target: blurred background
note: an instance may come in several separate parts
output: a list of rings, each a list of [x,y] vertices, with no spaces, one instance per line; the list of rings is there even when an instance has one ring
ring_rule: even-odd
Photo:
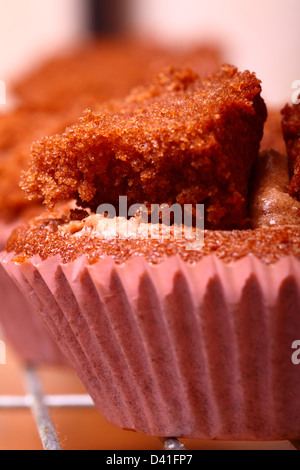
[[[52,55],[76,46],[93,33],[104,34],[118,34],[126,32],[138,38],[149,38],[158,42],[178,47],[205,42],[214,43],[222,49],[225,60],[243,69],[254,71],[263,82],[264,96],[269,103],[279,105],[290,99],[292,82],[300,78],[300,65],[298,56],[300,4],[298,0],[198,0],[42,0],[12,0],[8,2],[0,1],[0,79],[10,81],[20,74],[30,71],[32,66]]]
[[[103,100],[125,95],[130,89],[167,65],[191,65],[204,74],[218,69],[222,62],[229,62],[241,68],[255,71],[263,83],[263,96],[271,108],[278,109],[291,100],[293,82],[300,80],[299,39],[300,0],[184,0],[9,0],[0,0],[0,81],[5,81],[7,92],[6,105],[0,104],[0,110],[8,115],[0,121],[0,227],[0,244],[12,221],[8,225],[6,210],[18,220],[28,208],[18,187],[19,174],[28,160],[31,143],[42,136],[59,132],[78,117],[85,107],[95,105]],[[53,417],[65,449],[161,449],[157,439],[119,430],[108,424],[97,411],[61,410],[54,413]],[[41,445],[30,411],[0,411],[0,449],[40,449]],[[7,339],[7,364],[0,366],[0,394],[24,394],[22,353]],[[46,393],[85,393],[73,371],[60,368],[39,366],[39,373]],[[189,449],[228,449],[233,448],[268,449],[290,449],[289,443],[207,443],[193,441],[187,443]]]

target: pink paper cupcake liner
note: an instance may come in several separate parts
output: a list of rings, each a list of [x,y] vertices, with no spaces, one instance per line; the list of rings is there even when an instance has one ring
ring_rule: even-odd
[[[3,256],[1,264],[23,290],[30,295],[45,323],[63,349],[99,409],[108,420],[119,427],[151,435],[207,439],[242,440],[269,440],[300,439],[300,367],[292,363],[292,343],[300,338],[300,261],[289,256],[274,265],[265,265],[251,256],[229,265],[209,255],[197,264],[184,263],[179,257],[173,257],[158,265],[150,265],[140,256],[118,266],[109,257],[90,266],[84,257],[72,263],[62,264],[58,256],[43,262],[36,257],[21,264],[11,262],[11,256]]]
[[[0,264],[0,323],[3,335],[3,339],[9,343],[22,361],[36,365],[53,365],[68,366],[68,361],[60,348],[35,311],[31,301],[32,294],[28,291],[29,299],[23,294],[10,276],[6,272]]]

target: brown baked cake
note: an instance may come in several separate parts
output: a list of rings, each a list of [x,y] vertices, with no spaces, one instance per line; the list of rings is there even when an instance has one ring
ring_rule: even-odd
[[[87,107],[94,108],[100,103],[115,98],[122,98],[135,86],[143,82],[169,64],[177,66],[191,66],[204,76],[218,69],[221,63],[220,52],[215,47],[203,46],[175,50],[146,43],[139,43],[128,38],[89,40],[76,50],[52,59],[27,76],[17,80],[12,89],[16,99],[16,108],[0,115],[0,220],[10,224],[24,216],[23,212],[31,211],[32,204],[24,197],[24,193],[19,186],[21,172],[27,168],[32,143],[44,137],[63,132],[66,127],[77,121]]]
[[[79,205],[89,207],[95,211],[104,201],[117,207],[120,195],[127,196],[129,204],[197,204],[205,202],[207,228],[245,228],[248,222],[247,208],[248,183],[253,164],[257,156],[266,117],[266,107],[260,95],[261,89],[259,80],[249,72],[239,73],[235,67],[225,66],[220,72],[205,80],[190,70],[170,70],[157,76],[149,85],[135,89],[126,100],[105,107],[97,112],[87,111],[78,124],[71,127],[63,134],[44,139],[32,146],[32,157],[29,169],[22,178],[22,187],[30,199],[42,199],[51,209],[58,200],[77,199]]]
[[[191,71],[173,71],[161,75],[150,85],[134,91],[126,101],[105,106],[99,113],[90,112],[62,135],[44,139],[34,146],[31,167],[22,180],[28,195],[43,197],[50,207],[58,201],[76,197],[81,207],[59,214],[43,215],[13,233],[0,260],[1,265],[34,304],[40,316],[66,354],[99,409],[110,422],[122,428],[153,435],[228,440],[295,440],[300,438],[300,375],[292,360],[292,347],[300,329],[300,244],[299,203],[286,192],[289,179],[288,158],[274,150],[257,155],[266,111],[260,93],[260,85],[254,75],[226,66],[220,73],[204,81]],[[173,203],[181,193],[183,203],[202,201],[208,208],[204,214],[215,230],[146,222],[139,211],[130,219],[95,212],[98,203],[116,203],[116,196],[125,194],[138,202],[148,202]],[[239,226],[249,217],[251,228],[224,230],[225,222]],[[229,211],[221,219],[213,194],[218,194],[220,205]],[[193,189],[196,180],[206,191],[206,197]],[[242,186],[246,192],[236,194]]]
[[[255,178],[250,187],[249,212],[251,229],[242,230],[204,230],[203,246],[192,249],[188,242],[188,235],[192,240],[196,239],[196,227],[179,238],[171,232],[168,239],[161,234],[155,240],[148,233],[144,236],[145,223],[133,216],[126,226],[120,217],[120,226],[113,227],[113,220],[101,215],[95,215],[88,211],[75,209],[61,214],[44,215],[31,220],[29,224],[18,227],[11,235],[6,246],[7,251],[16,254],[15,261],[22,262],[37,255],[43,260],[59,255],[63,263],[74,262],[83,252],[91,265],[108,256],[112,258],[116,264],[121,264],[140,255],[152,264],[158,264],[173,256],[178,255],[186,262],[195,263],[212,254],[226,263],[239,260],[251,254],[265,264],[273,264],[290,255],[300,258],[300,203],[288,194],[289,169],[287,156],[272,149],[260,154],[255,162],[254,169]]]
[[[99,215],[85,215],[82,211],[77,217],[41,218],[14,233],[7,248],[10,252],[1,256],[1,265],[19,285],[37,307],[41,317],[64,351],[99,409],[109,421],[119,427],[157,436],[172,436],[204,439],[249,440],[300,439],[299,371],[291,360],[291,347],[299,331],[300,285],[300,226],[267,227],[240,231],[206,231],[204,248],[188,250],[186,240],[138,240],[131,237],[114,239],[98,229],[105,218]]]
[[[284,137],[286,144],[289,161],[290,169],[292,176],[289,188],[289,193],[293,196],[300,200],[300,105],[292,105],[294,106],[287,105],[282,111],[282,125]]]

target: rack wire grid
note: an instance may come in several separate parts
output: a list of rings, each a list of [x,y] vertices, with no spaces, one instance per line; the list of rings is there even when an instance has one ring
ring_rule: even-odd
[[[27,395],[4,395],[0,396],[0,409],[30,409],[35,421],[41,441],[44,450],[51,451],[60,451],[62,448],[52,420],[49,411],[52,408],[94,408],[94,404],[91,398],[88,394],[76,394],[44,395],[41,384],[36,371],[35,367],[31,365],[27,365],[24,369],[24,379],[27,391]],[[176,437],[167,437],[165,438],[158,438],[163,450],[170,451],[186,451],[184,446]],[[300,450],[300,441],[290,441],[295,450]]]

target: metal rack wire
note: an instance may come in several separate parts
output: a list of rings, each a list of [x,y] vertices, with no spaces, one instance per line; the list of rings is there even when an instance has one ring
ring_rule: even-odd
[[[29,365],[24,368],[24,379],[28,393],[24,396],[10,395],[4,395],[0,396],[0,409],[30,409],[34,418],[44,450],[51,451],[58,451],[62,450],[55,428],[50,415],[49,409],[54,408],[94,408],[94,404],[90,396],[85,394],[44,395],[41,384],[39,380],[37,372],[33,366]],[[170,450],[185,451],[184,446],[175,438],[159,438],[164,450]]]

